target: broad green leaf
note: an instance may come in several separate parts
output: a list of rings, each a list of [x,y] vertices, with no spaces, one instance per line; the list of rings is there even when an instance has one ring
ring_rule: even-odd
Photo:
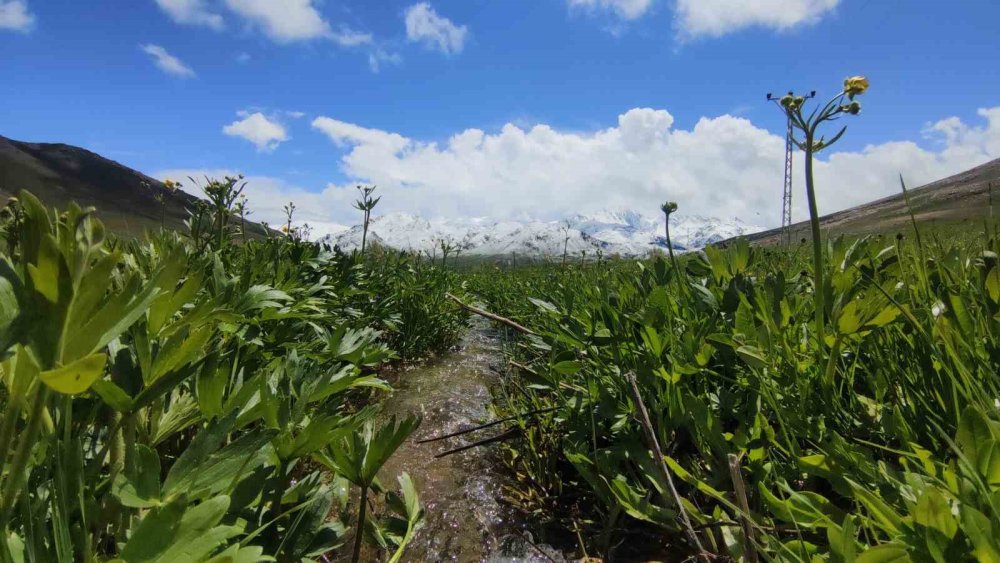
[[[870,491],[865,487],[849,479],[845,479],[851,487],[855,497],[868,511],[875,523],[884,531],[891,536],[895,536],[899,534],[903,525],[902,517],[887,503],[876,494]]]
[[[130,412],[132,408],[132,399],[124,390],[109,379],[98,379],[92,384],[91,389],[109,406],[120,412]]]
[[[856,525],[853,516],[849,515],[843,519],[842,525],[831,524],[827,526],[827,537],[834,560],[838,563],[852,563],[857,557]]]
[[[758,489],[763,499],[775,516],[783,521],[806,527],[823,527],[834,521],[840,521],[839,510],[827,499],[821,495],[808,491],[801,492],[785,490],[786,498],[779,498],[770,492],[764,483],[758,483]]]
[[[205,428],[200,431],[173,464],[163,484],[163,491],[168,494],[177,489],[180,483],[190,484],[196,477],[195,473],[202,464],[206,462],[219,448],[230,432],[234,430],[236,412],[230,412],[227,416],[213,420]]]
[[[236,526],[218,526],[230,503],[228,496],[218,496],[195,506],[188,506],[185,499],[181,497],[164,506],[154,509],[145,516],[121,552],[121,558],[129,563],[148,562],[152,563],[193,562],[205,559],[229,539],[239,534],[241,530]]]
[[[561,361],[551,366],[553,371],[563,375],[573,375],[580,371],[583,366],[581,362],[569,360],[571,361]]]
[[[978,561],[985,563],[1000,563],[1000,542],[998,542],[998,534],[1000,530],[995,522],[991,524],[990,519],[981,512],[970,506],[965,506],[961,508],[962,520],[962,530],[968,537],[973,545],[973,550]]]
[[[904,563],[911,560],[908,552],[903,544],[888,543],[890,544],[882,544],[868,549],[860,554],[856,560],[857,563]]]
[[[974,407],[967,407],[962,414],[956,439],[963,453],[979,474],[983,476],[992,487],[1000,487],[1000,423],[989,419]]]
[[[126,288],[106,301],[92,317],[82,326],[77,328],[68,335],[64,351],[64,358],[75,359],[94,352],[102,348],[127,329],[143,315],[156,297],[159,290],[154,284],[148,283],[140,289],[138,280],[134,277]]]
[[[912,512],[913,518],[916,523],[931,529],[937,530],[950,540],[958,530],[958,523],[952,512],[948,499],[941,494],[938,490],[929,486],[920,496]]]
[[[41,372],[39,378],[48,386],[59,393],[73,395],[87,391],[95,381],[102,377],[107,360],[107,355],[103,353],[97,353],[79,359],[59,368]]]
[[[135,467],[119,474],[116,479],[113,486],[113,493],[121,502],[124,506],[136,508],[149,508],[159,505],[160,486],[159,482],[160,472],[160,462],[156,451],[142,444],[136,444],[135,449],[136,460]]]

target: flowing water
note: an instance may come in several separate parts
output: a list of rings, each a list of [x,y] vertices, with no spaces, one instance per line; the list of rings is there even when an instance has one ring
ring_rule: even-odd
[[[396,476],[405,471],[413,478],[425,510],[425,522],[406,551],[406,561],[552,562],[564,559],[548,546],[539,546],[499,498],[507,478],[497,458],[496,446],[483,446],[438,459],[435,454],[499,434],[504,428],[500,426],[438,442],[419,444],[419,440],[439,436],[490,421],[491,387],[499,376],[491,368],[499,368],[502,358],[498,336],[483,319],[475,318],[469,331],[454,350],[427,363],[400,370],[391,379],[394,390],[384,403],[384,416],[417,413],[423,417],[422,425],[397,451],[380,473],[381,483],[394,485]]]

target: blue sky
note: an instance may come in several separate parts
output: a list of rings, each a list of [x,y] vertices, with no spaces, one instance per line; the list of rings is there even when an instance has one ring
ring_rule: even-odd
[[[739,217],[766,226],[778,221],[783,117],[764,101],[764,93],[795,88],[833,95],[845,76],[865,73],[872,83],[863,111],[817,173],[830,186],[821,202],[829,211],[894,191],[889,180],[901,171],[916,184],[1000,156],[1000,71],[999,4],[989,0],[761,0],[377,0],[0,0],[0,134],[16,139],[77,144],[153,175],[242,172],[251,180],[251,200],[260,218],[274,220],[283,202],[294,198],[315,226],[350,222],[354,183],[377,182],[386,194],[382,209],[431,215],[554,218],[570,212],[616,207],[655,208],[655,201],[677,199],[683,212]]]

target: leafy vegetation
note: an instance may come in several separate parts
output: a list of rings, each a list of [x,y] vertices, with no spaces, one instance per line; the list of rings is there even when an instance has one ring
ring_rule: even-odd
[[[521,335],[509,352],[513,373],[497,391],[501,415],[516,414],[525,439],[506,444],[506,460],[521,482],[509,498],[547,524],[580,533],[581,549],[592,554],[626,553],[641,542],[623,540],[661,532],[660,551],[699,553],[679,519],[682,507],[705,551],[750,560],[997,560],[1000,555],[1000,422],[997,417],[1000,299],[997,241],[914,243],[870,237],[829,241],[824,253],[826,318],[821,335],[813,332],[813,279],[805,259],[792,251],[751,248],[741,240],[727,249],[709,248],[675,268],[666,260],[478,273],[469,286],[496,311],[528,327],[533,335]],[[661,451],[680,492],[680,506],[671,498],[628,384],[634,375]]]
[[[0,456],[0,561],[204,561],[315,560],[336,554],[353,535],[355,559],[364,538],[397,560],[424,516],[412,480],[403,474],[397,490],[378,481],[378,470],[420,422],[417,418],[379,423],[376,406],[389,385],[376,375],[376,367],[398,359],[415,359],[452,344],[464,325],[464,316],[443,296],[455,283],[454,274],[426,266],[415,258],[384,251],[347,255],[288,235],[248,241],[243,232],[246,212],[238,177],[205,184],[206,200],[193,212],[185,235],[161,231],[143,242],[109,239],[92,212],[71,204],[63,214],[49,211],[32,195],[23,191],[3,215],[0,263]],[[374,515],[364,500],[382,498]],[[352,484],[362,500],[352,502]]]

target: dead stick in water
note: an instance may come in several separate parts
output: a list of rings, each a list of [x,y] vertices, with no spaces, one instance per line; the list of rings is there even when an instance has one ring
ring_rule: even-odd
[[[435,459],[438,459],[477,447],[503,441],[516,437],[520,432],[520,428],[514,427],[496,436],[478,441],[474,443],[443,452],[434,456]]]
[[[639,390],[634,372],[627,372],[626,376],[638,411],[640,425],[643,429],[650,446],[656,459],[656,466],[669,487],[671,494],[679,512],[681,521],[689,540],[698,550],[698,557],[705,561],[711,561],[712,555],[704,549],[691,523],[664,459],[663,454]]]
[[[465,303],[455,296],[450,293],[445,293],[446,297],[452,300],[464,309],[473,313],[506,325],[522,333],[530,335],[535,335],[536,333],[512,320],[471,305]]]
[[[560,407],[549,407],[551,408],[540,409],[521,414],[515,415],[500,419],[481,425],[456,431],[451,433],[435,437],[419,440],[415,443],[421,444],[434,442],[466,434],[498,425],[502,423],[512,421],[522,417],[529,417],[557,410]]]

